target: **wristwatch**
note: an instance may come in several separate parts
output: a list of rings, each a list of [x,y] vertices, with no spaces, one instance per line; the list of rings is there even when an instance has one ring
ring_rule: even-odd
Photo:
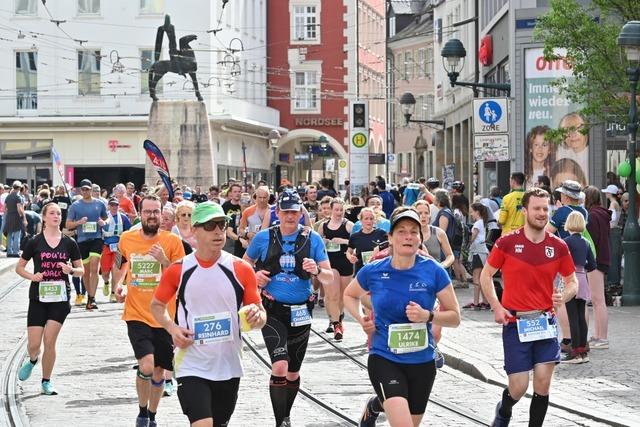
[[[432,322],[434,318],[434,311],[431,311],[428,319],[427,323],[432,323]]]
[[[320,266],[317,266],[317,268],[318,270],[316,274],[310,274],[315,277],[317,277],[320,273],[321,275],[322,269]]]

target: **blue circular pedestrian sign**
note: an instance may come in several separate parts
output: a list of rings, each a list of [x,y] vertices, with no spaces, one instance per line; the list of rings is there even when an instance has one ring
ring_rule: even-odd
[[[502,115],[502,110],[500,106],[497,102],[490,100],[481,103],[478,113],[479,116],[482,121],[488,124],[493,124],[497,123],[500,119]]]

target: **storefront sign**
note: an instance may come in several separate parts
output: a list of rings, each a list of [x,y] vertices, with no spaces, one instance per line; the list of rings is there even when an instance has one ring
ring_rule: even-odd
[[[124,144],[120,144],[118,140],[109,140],[108,142],[108,146],[111,152],[116,152],[118,148],[130,148],[131,146],[132,145]]]
[[[295,120],[295,127],[304,126],[343,126],[344,122],[344,118],[322,118],[300,117],[296,117]]]
[[[538,176],[545,175],[550,177],[553,189],[558,187],[563,180],[572,179],[585,186],[588,180],[589,148],[588,134],[582,133],[585,120],[577,112],[581,107],[571,102],[565,95],[560,93],[560,89],[551,83],[562,77],[569,81],[574,79],[570,63],[564,60],[565,50],[558,49],[553,52],[561,59],[551,61],[545,60],[542,48],[532,48],[525,51],[525,136],[525,173],[527,177],[527,189],[536,181]],[[557,145],[544,139],[545,132],[549,129],[567,128],[566,139]]]

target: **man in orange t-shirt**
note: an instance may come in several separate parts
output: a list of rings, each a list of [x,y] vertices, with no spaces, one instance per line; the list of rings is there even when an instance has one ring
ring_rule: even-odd
[[[142,228],[125,232],[120,238],[118,248],[123,257],[122,276],[126,275],[127,294],[124,296],[120,277],[117,289],[118,302],[125,302],[123,317],[127,324],[128,334],[138,365],[136,384],[140,410],[136,424],[152,427],[157,425],[155,419],[157,407],[164,390],[164,376],[165,370],[173,371],[173,346],[171,336],[156,322],[151,313],[150,307],[154,292],[160,281],[162,273],[171,263],[181,259],[185,256],[183,245],[178,236],[160,229],[161,207],[160,199],[154,195],[147,195],[141,202],[141,220]],[[176,311],[174,306],[172,316]]]

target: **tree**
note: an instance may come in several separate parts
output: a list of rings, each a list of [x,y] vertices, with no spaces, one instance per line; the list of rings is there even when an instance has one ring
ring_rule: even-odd
[[[629,20],[640,20],[640,2],[636,0],[593,0],[590,6],[580,5],[577,0],[550,0],[550,11],[539,18],[534,33],[534,40],[543,41],[545,58],[549,60],[559,59],[554,53],[554,49],[566,48],[566,56],[573,69],[574,79],[559,79],[554,83],[570,100],[582,106],[581,113],[588,118],[591,125],[601,122],[611,122],[626,123],[629,106],[629,85],[626,73],[627,61],[617,45],[617,38],[623,25]],[[550,136],[554,140],[562,136],[555,130]]]

